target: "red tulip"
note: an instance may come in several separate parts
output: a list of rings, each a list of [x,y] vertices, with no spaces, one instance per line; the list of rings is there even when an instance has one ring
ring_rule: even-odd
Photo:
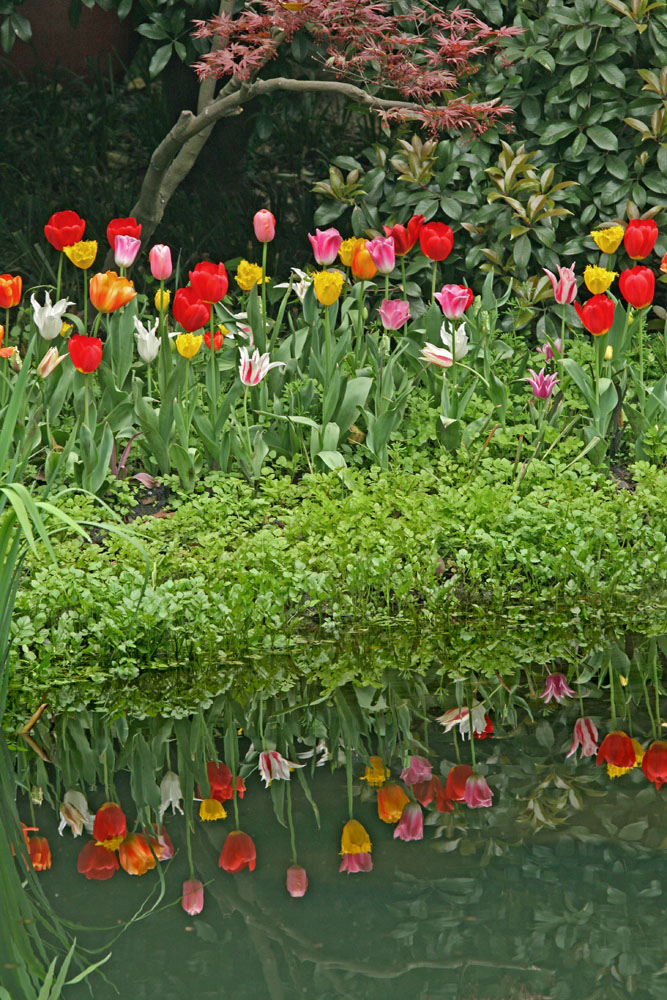
[[[33,867],[35,871],[42,871],[51,867],[51,851],[46,837],[42,836],[33,836],[28,839],[28,850]]]
[[[216,265],[211,262],[205,261],[197,264],[193,271],[189,272],[190,283],[199,298],[204,302],[210,304],[220,301],[226,295],[228,288],[228,277],[224,264],[220,263]]]
[[[667,783],[667,741],[658,740],[651,744],[645,754],[642,763],[642,769],[645,776],[656,785],[656,789],[660,790],[661,786]]]
[[[210,789],[210,798],[223,802],[232,799],[234,794],[232,782],[232,775],[230,770],[224,762],[209,761],[206,766]],[[242,777],[236,776],[236,793],[239,798],[243,798],[245,790],[245,785]],[[197,785],[197,792],[199,799],[203,797]]]
[[[451,252],[454,240],[452,230],[448,225],[438,222],[429,222],[424,225],[419,233],[419,240],[422,253],[431,260],[441,261],[447,258]]]
[[[73,334],[68,341],[67,347],[74,366],[79,371],[87,374],[96,371],[101,362],[103,351],[103,345],[100,338],[77,334]]]
[[[53,213],[44,229],[45,235],[50,244],[58,251],[62,251],[64,247],[73,245],[82,240],[87,223],[76,212],[69,210]]]
[[[407,224],[407,227],[401,224],[395,224],[393,227],[383,226],[384,231],[386,236],[391,236],[394,240],[394,250],[396,256],[403,256],[413,248],[417,241],[424,223],[424,219],[423,215],[413,215]]]
[[[2,274],[0,277],[0,308],[8,309],[18,305],[20,301],[22,289],[22,278],[19,276],[13,276],[9,274]]]
[[[308,887],[308,879],[306,871],[303,867],[296,865],[292,865],[287,869],[286,876],[286,887],[289,894],[294,898],[299,898],[304,896]]]
[[[658,228],[656,222],[652,219],[631,219],[626,227],[624,235],[624,247],[630,258],[636,260],[645,258],[653,249],[656,243],[658,235]]]
[[[184,330],[191,333],[207,325],[210,318],[210,305],[204,302],[192,286],[187,286],[177,290],[175,294],[172,309],[174,317]]]
[[[224,334],[218,329],[214,331],[213,340],[214,351],[216,352],[222,348],[224,340]],[[211,337],[210,330],[206,330],[204,333],[204,342],[209,351],[211,347]]]
[[[577,313],[586,330],[594,336],[600,336],[606,334],[613,324],[615,304],[611,298],[604,294],[593,295],[582,307],[575,301],[574,305]]]
[[[446,787],[446,797],[452,801],[463,801],[467,779],[473,775],[472,766],[463,764],[452,767],[447,778]]]
[[[644,308],[652,303],[655,289],[655,276],[651,269],[641,265],[637,265],[632,268],[624,270],[619,276],[619,290],[627,302],[636,309]]]
[[[630,737],[621,731],[613,731],[604,737],[597,754],[596,765],[600,766],[605,763],[622,768],[633,768],[636,761],[636,753]]]
[[[125,838],[127,831],[126,818],[122,810],[116,803],[106,801],[98,810],[95,816],[93,828],[93,836],[97,844],[112,850],[116,850]]]
[[[136,833],[129,833],[119,846],[119,861],[122,868],[131,875],[144,875],[147,870],[155,868],[156,860],[148,841],[144,835]]]
[[[430,780],[418,783],[412,786],[412,792],[417,800],[425,807],[431,804],[435,800],[435,806],[437,811],[441,813],[453,811],[453,806],[447,795],[446,791],[437,775],[433,775]]]
[[[239,830],[229,832],[219,858],[219,866],[228,872],[235,873],[247,868],[251,871],[255,870],[256,860],[256,849],[252,837]]]
[[[106,232],[111,249],[115,251],[115,240],[118,235],[130,236],[137,240],[141,238],[142,225],[138,223],[135,217],[113,219],[109,222]]]
[[[80,852],[77,862],[77,871],[88,879],[101,881],[110,879],[119,868],[119,862],[114,852],[106,847],[93,841],[89,841]]]

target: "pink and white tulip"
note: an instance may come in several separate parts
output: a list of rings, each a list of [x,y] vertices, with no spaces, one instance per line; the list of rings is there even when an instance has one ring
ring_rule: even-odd
[[[271,369],[280,366],[285,366],[285,362],[270,362],[268,352],[261,355],[256,347],[251,358],[246,347],[241,347],[239,352],[240,354],[239,373],[241,381],[244,385],[252,387],[258,385],[264,378]]]
[[[254,214],[253,225],[255,235],[258,241],[262,243],[267,243],[272,241],[275,236],[275,217],[270,211],[263,209]]]
[[[577,749],[581,747],[580,757],[585,757],[593,756],[598,751],[598,733],[597,728],[594,723],[589,717],[577,719],[574,726],[574,735],[572,745],[566,757],[566,759],[575,754]]]
[[[558,266],[558,277],[549,270],[543,267],[544,273],[548,276],[551,282],[555,299],[557,303],[563,305],[572,303],[576,297],[577,293],[577,282],[574,273],[574,264],[569,268]]]
[[[60,355],[56,347],[50,347],[37,366],[37,373],[40,377],[45,378],[49,376],[68,355],[64,354]]]
[[[466,286],[453,284],[447,284],[442,286],[440,292],[435,293],[435,298],[440,305],[444,316],[450,320],[460,319],[471,304],[473,299],[473,294],[472,290]]]
[[[365,245],[379,273],[386,275],[390,274],[393,270],[395,265],[395,250],[393,237],[377,237],[371,241],[367,241]]]
[[[373,866],[372,857],[370,853],[363,852],[354,854],[343,854],[341,864],[339,868],[339,872],[355,873],[360,872],[368,872],[372,870]]]
[[[415,802],[411,802],[405,806],[394,832],[394,839],[398,838],[404,841],[411,841],[423,839],[423,814],[421,806]]]
[[[430,781],[432,774],[432,765],[426,758],[418,756],[410,756],[408,766],[401,771],[401,780],[408,785],[413,785],[425,781]]]
[[[568,686],[566,676],[561,673],[552,673],[547,676],[544,690],[539,697],[544,700],[545,704],[550,702],[553,698],[560,704],[567,698],[574,698],[575,692]]]
[[[259,764],[259,768],[261,776],[265,783],[265,787],[269,786],[273,780],[290,780],[290,771],[297,767],[303,767],[306,765],[300,764],[296,764],[287,760],[280,754],[276,751],[265,751],[260,753]]]
[[[182,891],[182,906],[186,913],[190,915],[196,915],[202,912],[204,905],[204,888],[202,882],[197,879],[184,881]]]
[[[492,798],[493,794],[484,777],[473,774],[466,780],[463,799],[470,808],[489,807],[492,805]]]
[[[114,256],[115,262],[118,267],[130,267],[134,262],[141,246],[141,240],[135,238],[127,235],[119,235],[115,237],[114,246]]]
[[[421,354],[421,360],[431,363],[443,368],[448,368],[452,366],[453,360],[451,352],[443,348],[440,348],[428,342],[422,347]]]
[[[323,267],[327,267],[335,261],[342,242],[342,236],[336,228],[332,227],[322,231],[316,228],[315,235],[307,234],[312,246],[315,259],[318,264]]]

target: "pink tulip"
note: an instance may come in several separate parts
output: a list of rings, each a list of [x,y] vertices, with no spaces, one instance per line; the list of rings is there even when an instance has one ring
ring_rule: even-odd
[[[559,356],[562,352],[562,342],[560,337],[553,340],[553,345],[547,342],[539,347],[538,351],[544,355],[547,362],[553,359],[557,353]]]
[[[558,268],[558,278],[549,270],[545,268],[542,269],[548,276],[551,282],[556,302],[563,305],[572,303],[576,297],[577,293],[577,284],[574,272],[574,264],[567,268],[560,266]]]
[[[406,784],[410,786],[425,781],[430,781],[432,774],[432,766],[429,761],[425,758],[417,756],[411,756],[409,759],[408,767],[404,768],[401,774],[401,780]]]
[[[492,805],[492,793],[484,777],[473,774],[466,780],[463,799],[470,808],[489,807]]]
[[[168,280],[172,273],[172,263],[171,252],[169,246],[159,244],[152,247],[149,253],[149,259],[152,276],[157,280]]]
[[[257,212],[253,219],[253,224],[255,235],[258,241],[262,243],[267,243],[272,241],[275,236],[275,217],[270,211],[263,209]]]
[[[452,320],[459,319],[471,304],[473,299],[473,294],[472,289],[462,285],[448,284],[443,286],[439,292],[435,294],[435,298],[440,305],[443,313],[446,318]]]
[[[367,872],[373,869],[372,857],[370,853],[363,852],[354,854],[343,854],[341,864],[339,868],[339,872],[355,873],[360,872]]]
[[[421,360],[431,363],[443,368],[448,368],[452,366],[453,362],[451,351],[444,348],[440,348],[428,342],[422,347],[421,354]]]
[[[539,697],[544,700],[546,705],[553,697],[558,703],[562,703],[566,698],[571,698],[575,696],[575,692],[568,686],[566,676],[561,673],[554,673],[547,676],[544,690]]]
[[[386,275],[390,274],[393,270],[395,265],[395,250],[393,237],[377,237],[371,241],[367,241],[365,245],[379,273]]]
[[[574,736],[571,748],[566,757],[567,758],[575,754],[578,747],[581,746],[581,757],[594,755],[597,751],[598,732],[596,726],[590,718],[580,718],[575,722],[574,729]]]
[[[307,234],[312,246],[315,259],[320,266],[327,267],[335,261],[342,241],[342,237],[338,230],[332,227],[322,231],[316,228],[315,235]]]
[[[202,912],[204,904],[204,890],[202,882],[197,879],[184,881],[182,892],[182,908],[190,915],[196,915]]]
[[[533,369],[529,369],[531,375],[523,380],[530,382],[533,395],[536,398],[544,399],[549,398],[552,394],[555,386],[559,380],[556,374],[545,375],[545,371],[543,367],[538,374]]]
[[[114,252],[115,262],[118,267],[130,267],[134,262],[141,246],[141,241],[131,236],[125,235],[119,235],[115,237],[114,246]]]
[[[398,331],[411,317],[409,303],[403,300],[392,300],[384,299],[380,307],[379,312],[380,318],[385,329]]]
[[[292,865],[287,869],[286,876],[286,888],[291,897],[296,898],[304,897],[308,887],[308,879],[306,871],[303,867],[296,865]]]
[[[417,803],[413,802],[405,806],[394,832],[394,839],[399,838],[405,841],[423,840],[423,814],[421,806]]]

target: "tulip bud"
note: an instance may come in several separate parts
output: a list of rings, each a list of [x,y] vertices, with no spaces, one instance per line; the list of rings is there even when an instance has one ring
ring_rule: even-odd
[[[271,212],[264,208],[256,213],[253,219],[253,224],[255,235],[258,241],[262,243],[267,243],[272,241],[275,236],[275,218]]]
[[[58,366],[65,359],[66,355],[60,355],[56,347],[51,346],[37,366],[37,373],[40,377],[45,378],[49,376]]]
[[[169,247],[165,245],[154,245],[149,252],[149,260],[152,276],[157,280],[166,280],[171,276],[172,270],[172,265],[171,252]]]
[[[128,235],[119,235],[115,237],[114,250],[114,256],[115,262],[118,267],[130,267],[134,262],[141,246],[141,240]]]
[[[10,363],[13,369],[17,373],[21,372],[22,367],[22,359],[20,354],[18,350],[14,348],[11,358]]]
[[[168,309],[170,302],[170,290],[162,290],[158,289],[155,294],[154,303],[158,312],[164,312]]]
[[[605,351],[604,358],[605,361],[610,362],[613,357],[613,347],[610,345],[608,345]]]

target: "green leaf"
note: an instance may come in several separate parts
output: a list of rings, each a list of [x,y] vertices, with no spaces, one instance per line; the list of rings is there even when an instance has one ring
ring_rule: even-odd
[[[554,72],[556,68],[554,57],[547,50],[539,50],[533,54],[533,59],[550,72]]]
[[[526,268],[529,262],[531,254],[531,243],[528,235],[522,235],[516,241],[513,251],[513,255],[516,265],[521,269]]]
[[[559,141],[568,136],[578,128],[577,124],[570,122],[560,122],[548,126],[540,136],[540,141],[541,145],[549,145]]]
[[[594,144],[602,149],[610,151],[618,151],[618,140],[616,135],[608,128],[598,125],[594,125],[586,129],[587,134]]]
[[[154,78],[158,76],[161,71],[166,67],[171,57],[173,49],[173,43],[171,42],[158,48],[151,59],[149,66],[149,74],[150,78]]]
[[[614,64],[610,63],[602,65],[598,65],[596,69],[607,83],[620,89],[625,89],[626,85],[625,74]]]
[[[583,83],[587,78],[589,71],[589,67],[586,65],[578,65],[571,70],[569,78],[571,87],[576,87]]]

